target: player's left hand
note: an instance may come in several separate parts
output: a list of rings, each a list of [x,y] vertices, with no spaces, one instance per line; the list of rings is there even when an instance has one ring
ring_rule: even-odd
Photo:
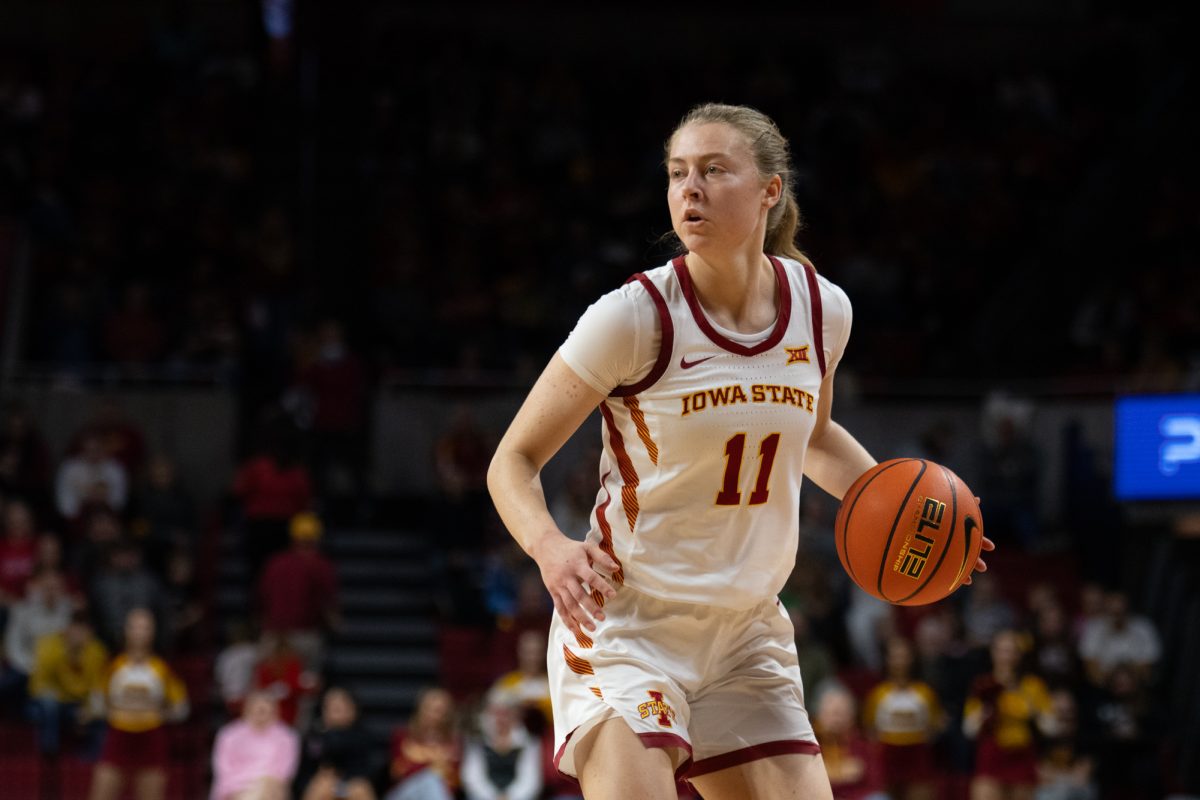
[[[995,549],[994,542],[985,536],[981,538],[981,551],[985,551],[989,552]],[[987,572],[987,564],[980,555],[972,571]],[[963,585],[968,585],[972,583],[972,574],[968,574],[963,581]],[[980,497],[975,497],[977,505],[981,503]]]

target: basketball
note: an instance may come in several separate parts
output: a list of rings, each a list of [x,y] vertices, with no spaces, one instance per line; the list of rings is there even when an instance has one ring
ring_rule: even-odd
[[[935,602],[953,593],[969,575],[980,553],[983,530],[981,513],[973,493],[953,471],[935,462],[916,458],[901,458],[882,462],[861,475],[846,493],[835,520],[835,538],[838,555],[847,574],[864,592],[897,605],[922,605]]]

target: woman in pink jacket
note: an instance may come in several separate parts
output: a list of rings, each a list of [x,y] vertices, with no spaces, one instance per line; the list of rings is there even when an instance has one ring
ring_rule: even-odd
[[[285,800],[290,796],[289,788],[298,764],[299,740],[295,732],[279,720],[277,702],[269,693],[255,692],[247,697],[242,718],[226,724],[217,734],[213,756],[214,779],[211,800]]]

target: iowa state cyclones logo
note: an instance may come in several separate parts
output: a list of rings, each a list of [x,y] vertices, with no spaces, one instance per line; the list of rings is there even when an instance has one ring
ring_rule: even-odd
[[[653,715],[657,715],[660,726],[667,727],[672,727],[672,720],[676,717],[676,712],[664,699],[663,693],[659,691],[649,690],[650,701],[642,703],[638,707],[640,718],[645,719]]]

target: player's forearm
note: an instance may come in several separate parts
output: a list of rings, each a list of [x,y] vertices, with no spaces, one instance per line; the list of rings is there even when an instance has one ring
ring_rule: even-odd
[[[810,440],[805,459],[805,475],[822,489],[840,500],[856,479],[877,463],[865,448],[845,429],[837,423],[830,420],[819,437]]]
[[[524,551],[536,560],[538,544],[548,535],[562,535],[549,512],[540,477],[540,472],[529,458],[517,451],[503,448],[497,450],[490,465],[487,478],[489,492],[499,515],[508,530]]]

